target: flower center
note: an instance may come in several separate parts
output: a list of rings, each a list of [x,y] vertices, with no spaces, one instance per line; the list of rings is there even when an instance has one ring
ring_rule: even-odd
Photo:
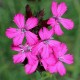
[[[44,44],[48,44],[49,41],[48,40],[44,40],[43,42]]]
[[[25,48],[28,48],[24,50],[28,52],[29,51],[31,51],[31,47],[27,45],[26,44]]]
[[[23,28],[23,29],[20,30],[24,33],[25,31],[26,33],[26,29]]]
[[[21,49],[21,52],[24,53],[24,51],[25,50]]]
[[[57,17],[53,16],[53,17],[55,20],[55,21],[59,22],[59,17]]]
[[[57,58],[61,61],[63,61],[63,57],[61,57]]]
[[[31,47],[28,45],[24,46],[21,46],[21,51],[22,53],[31,51]]]

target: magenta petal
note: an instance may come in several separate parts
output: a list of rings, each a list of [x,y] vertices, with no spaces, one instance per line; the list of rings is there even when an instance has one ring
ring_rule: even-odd
[[[58,11],[58,16],[62,16],[67,10],[67,6],[66,6],[65,2],[63,2],[58,5],[57,13]]]
[[[57,2],[53,2],[52,5],[51,9],[54,16],[57,16],[58,13],[57,12],[58,5]]]
[[[15,51],[20,51],[21,49],[19,46],[18,44],[18,46],[14,45],[13,46],[12,44],[11,49]]]
[[[62,76],[66,74],[66,70],[62,62],[58,62],[57,65],[57,69],[60,75]]]
[[[56,60],[54,56],[52,55],[54,54],[50,54],[47,58],[43,58],[48,65],[48,66],[53,65],[56,63]]]
[[[60,18],[59,22],[60,20],[60,22],[64,27],[65,28],[68,30],[70,30],[74,28],[74,22],[72,20],[63,18]]]
[[[57,72],[57,68],[56,64],[54,65],[53,65],[49,67],[48,66],[48,71],[51,73],[56,73]]]
[[[24,33],[20,32],[20,33],[16,35],[17,36],[13,38],[13,42],[15,46],[16,45],[22,44],[24,37]]]
[[[44,45],[41,52],[41,57],[44,58],[49,58],[54,57],[50,54],[53,52],[52,48],[48,45]],[[53,62],[54,62],[54,61],[53,60]]]
[[[31,68],[32,66],[28,64],[24,67],[25,69],[25,73],[27,74],[31,74]]]
[[[20,13],[19,12],[16,16],[15,14],[14,20],[13,20],[18,27],[19,28],[23,28],[24,26],[24,15]]]
[[[46,62],[44,61],[46,60],[41,60],[41,62],[45,70],[48,70],[48,66]]]
[[[68,49],[66,45],[66,44],[63,43],[58,46],[53,48],[56,56],[58,58],[62,56],[64,56],[64,53],[65,55]]]
[[[66,54],[66,53],[68,50],[67,45],[64,43],[62,43],[59,50],[60,52],[59,56],[60,55],[61,56],[65,54]]]
[[[67,54],[63,56],[63,62],[67,63],[68,64],[72,64],[73,62],[73,55],[69,54]]]
[[[42,40],[46,39],[44,37],[44,35],[42,28],[41,30],[40,28],[39,35]]]
[[[56,22],[54,18],[50,18],[47,23],[48,24],[52,26],[54,29],[54,26]]]
[[[14,64],[21,63],[23,62],[26,56],[25,57],[25,53],[21,53],[17,54],[13,56],[13,60]]]
[[[6,35],[8,38],[12,38],[16,36],[18,34],[18,30],[15,28],[11,28],[11,27],[6,30]]]
[[[63,35],[63,32],[59,24],[57,23],[55,26],[55,30],[54,28],[55,34],[57,34],[59,36]]]
[[[41,53],[42,58],[46,58],[49,57],[50,51],[49,50],[49,46],[47,45],[45,45],[42,50],[43,50]]]
[[[42,58],[41,61],[43,65],[43,66],[45,69],[46,70],[50,70],[50,68],[52,65],[53,67],[56,62],[55,58],[54,58],[53,54],[51,54],[46,58]]]
[[[67,54],[65,53],[69,50],[68,49],[65,43],[63,43],[59,46],[61,47],[58,47],[59,51],[58,49],[59,54],[57,55],[62,56],[65,54]]]
[[[31,73],[35,72],[36,68],[37,68],[38,62],[37,62],[33,64],[27,64],[25,67],[25,73],[28,74],[33,74]]]
[[[49,30],[45,27],[44,26],[41,30],[40,28],[39,35],[42,41],[43,40],[50,39],[52,36],[54,31],[53,30]]]
[[[29,31],[26,31],[26,35],[27,43],[30,45],[36,44],[38,42],[38,38],[37,35]]]
[[[41,43],[39,43],[32,48],[32,54],[35,55],[39,55],[37,54],[41,52],[44,45],[42,41]]]
[[[34,64],[37,60],[38,61],[36,56],[32,54],[30,53],[32,52],[28,52],[26,55],[27,59],[28,59],[28,63],[30,64]]]
[[[49,40],[49,46],[51,47],[55,47],[60,46],[61,42],[60,42],[56,40]]]
[[[28,18],[27,22],[26,20],[26,25],[25,25],[27,30],[29,30],[37,26],[38,22],[38,19],[34,17],[30,17],[32,18]]]
[[[18,30],[14,28],[10,28],[6,30],[6,36],[9,38],[13,38],[13,41],[14,45],[18,45],[22,43],[24,36],[24,32],[23,34],[19,28]]]

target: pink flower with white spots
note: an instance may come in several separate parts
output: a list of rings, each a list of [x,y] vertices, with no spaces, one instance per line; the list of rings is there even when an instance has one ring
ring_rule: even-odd
[[[58,23],[61,23],[65,29],[66,28],[68,30],[69,30],[73,29],[74,25],[74,22],[70,19],[62,18],[62,15],[67,11],[67,7],[65,3],[63,2],[58,5],[58,3],[56,2],[52,2],[52,7],[51,8],[53,16],[53,17],[48,20],[47,24],[49,24],[53,27],[55,34],[60,35],[64,34],[63,33],[62,29],[60,28],[60,24]]]
[[[68,50],[66,45],[63,43],[59,46],[54,48],[54,53],[56,61],[56,64],[55,65],[50,67],[49,70],[52,72],[50,73],[59,72],[60,75],[62,76],[66,74],[66,70],[63,64],[64,63],[68,64],[72,64],[73,62],[73,56],[70,54],[66,54],[67,50]]]
[[[30,46],[27,44],[26,44],[23,46],[24,45],[12,46],[12,50],[17,51],[19,53],[15,55],[13,55],[13,61],[15,64],[20,63],[21,63],[25,60],[26,56],[27,53],[30,52],[31,52],[32,46]]]
[[[51,30],[53,29],[49,30],[45,27],[44,26],[41,30],[40,28],[39,35],[41,39],[39,43],[35,45],[33,49],[32,48],[32,53],[34,53],[36,55],[40,53],[41,53],[41,57],[45,58],[49,56],[49,52],[50,54],[52,52],[52,48],[55,46],[61,45],[60,44],[60,42],[56,40],[53,40],[52,38],[53,34],[53,30]]]
[[[18,28],[14,28],[10,27],[10,28],[6,30],[6,36],[11,39],[13,39],[14,46],[15,45],[23,44],[22,43],[25,36],[27,40],[27,43],[31,44],[35,44],[38,40],[37,35],[33,33],[30,31],[29,30],[37,26],[38,22],[38,19],[34,17],[28,18],[26,22],[25,23],[24,15],[20,13],[16,15],[15,14],[14,21],[13,19],[14,23],[18,26]]]

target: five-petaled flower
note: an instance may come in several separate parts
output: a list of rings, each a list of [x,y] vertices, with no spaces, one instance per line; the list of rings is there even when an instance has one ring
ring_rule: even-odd
[[[36,54],[40,53],[42,57],[45,57],[43,58],[50,56],[48,55],[52,52],[52,48],[55,46],[61,45],[60,44],[60,42],[56,40],[55,40],[52,38],[53,34],[54,33],[52,29],[50,30],[49,30],[45,27],[44,26],[41,30],[40,28],[39,35],[41,39],[34,47],[32,51],[32,53],[36,55]]]
[[[67,8],[66,4],[63,2],[58,5],[58,3],[56,2],[52,2],[52,7],[51,8],[53,16],[54,17],[52,17],[48,20],[47,24],[50,24],[54,30],[55,34],[60,35],[64,34],[63,33],[62,29],[60,28],[60,24],[58,23],[61,23],[65,29],[66,28],[68,30],[69,30],[73,29],[74,25],[74,22],[70,19],[62,18],[62,15],[66,12]]]
[[[25,20],[23,15],[21,13],[17,13],[19,14],[15,15],[14,20],[13,20],[18,27],[19,28],[14,28],[10,27],[10,28],[6,30],[6,36],[9,38],[13,39],[14,46],[15,45],[17,45],[22,44],[24,37],[25,36],[27,40],[27,43],[32,44],[30,45],[37,43],[38,39],[36,34],[35,34],[30,31],[29,30],[37,26],[38,22],[38,19],[34,17],[28,18],[26,22],[23,20]]]
[[[68,50],[67,46],[65,45],[67,44],[62,43],[60,46],[56,47],[52,50],[54,50],[54,53],[53,53],[55,57],[56,63],[54,66],[49,67],[49,71],[52,73],[56,72],[60,72],[58,73],[62,76],[66,74],[66,70],[62,62],[66,63],[67,64],[72,64],[73,62],[73,55],[69,54],[66,54],[66,53]]]

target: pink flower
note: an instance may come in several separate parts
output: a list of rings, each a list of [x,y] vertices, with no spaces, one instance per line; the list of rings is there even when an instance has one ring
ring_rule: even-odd
[[[73,56],[70,54],[65,54],[67,51],[68,50],[66,45],[63,43],[59,46],[54,48],[54,53],[56,60],[57,61],[55,65],[50,67],[50,69],[51,73],[58,72],[60,72],[58,73],[62,76],[66,74],[66,70],[62,62],[69,64],[72,64],[73,62]]]
[[[55,34],[60,35],[64,34],[63,33],[62,29],[60,28],[60,24],[58,23],[61,23],[64,27],[65,28],[68,30],[69,30],[73,29],[74,25],[74,22],[72,20],[64,18],[62,18],[62,15],[66,12],[67,8],[66,4],[63,2],[58,5],[58,3],[57,2],[53,2],[52,4],[51,11],[52,9],[52,13],[54,16],[48,20],[47,24],[49,24],[53,27]]]
[[[20,13],[16,15],[15,14],[14,21],[13,19],[14,23],[18,26],[17,30],[16,28],[11,28],[10,26],[10,28],[6,30],[6,36],[11,39],[13,39],[13,41],[14,45],[18,45],[23,43],[22,42],[25,36],[27,40],[27,43],[31,44],[35,44],[38,40],[37,35],[29,31],[31,29],[35,27],[35,25],[36,27],[38,23],[38,19],[34,17],[28,18],[26,22],[25,21],[24,16]],[[26,24],[25,25],[25,23],[26,23]]]
[[[13,61],[15,64],[19,63],[23,63],[26,58],[28,62],[27,64],[26,62],[25,69],[26,74],[30,74],[34,72],[36,69],[38,65],[39,60],[38,60],[37,56],[33,55],[32,55],[31,51],[32,53],[32,47],[34,47],[27,44],[23,45],[14,46],[13,44],[12,49],[13,50],[18,52],[19,53],[13,56]]]
[[[27,44],[23,45],[25,46],[21,45],[17,46],[12,46],[12,50],[17,51],[19,53],[15,55],[13,55],[13,61],[15,64],[20,63],[21,63],[25,60],[26,56],[27,53],[32,51],[31,50],[32,47]]]
[[[41,39],[40,42],[33,47],[32,52],[33,53],[36,55],[40,53],[41,53],[41,57],[45,58],[49,56],[49,52],[50,54],[52,52],[52,48],[55,46],[61,45],[60,44],[60,42],[56,40],[53,40],[52,38],[53,34],[53,30],[52,29],[50,30],[46,29],[48,28],[43,27],[41,30],[40,28],[39,35]]]

